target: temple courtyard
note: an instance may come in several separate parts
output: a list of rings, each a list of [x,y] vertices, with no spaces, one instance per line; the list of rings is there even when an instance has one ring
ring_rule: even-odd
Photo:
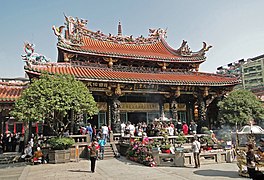
[[[64,164],[51,164],[31,165],[16,167],[9,167],[0,169],[0,180],[13,180],[17,179],[22,180],[49,179],[50,180],[55,179],[57,180],[62,179],[66,180],[75,179],[81,180],[80,179],[113,180],[124,179],[132,180],[143,179],[155,179],[159,180],[163,179],[192,180],[196,179],[203,180],[211,180],[234,179],[239,180],[246,179],[238,175],[236,162],[231,163],[227,163],[211,164],[203,165],[198,169],[191,167],[148,167],[128,160],[124,157],[116,159],[114,158],[112,159],[100,160],[96,162],[96,172],[91,174],[90,167],[90,161],[86,160],[81,160],[78,162],[72,162]]]

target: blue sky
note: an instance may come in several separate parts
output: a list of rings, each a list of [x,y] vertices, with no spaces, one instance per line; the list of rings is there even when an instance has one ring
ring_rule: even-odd
[[[173,48],[177,49],[183,40],[187,40],[192,51],[198,51],[202,46],[202,42],[204,41],[213,46],[207,54],[207,60],[200,66],[200,71],[205,72],[215,72],[217,67],[230,63],[243,58],[245,59],[264,54],[264,13],[263,9],[264,5],[264,1],[260,0],[256,0],[252,1],[248,0],[223,0],[219,1],[215,0],[121,0],[56,0],[10,0],[8,1],[2,1],[0,7],[0,22],[1,26],[0,35],[0,78],[24,77],[24,71],[23,67],[25,63],[21,60],[21,55],[24,54],[23,45],[25,41],[35,44],[35,52],[50,58],[52,62],[56,62],[57,58],[56,37],[51,29],[52,25],[58,26],[63,25],[64,21],[63,12],[68,16],[83,18],[88,20],[88,28],[95,31],[100,30],[106,34],[116,34],[118,21],[121,21],[124,35],[132,35],[135,37],[142,35],[147,37],[149,28],[160,28],[167,29],[167,41]]]

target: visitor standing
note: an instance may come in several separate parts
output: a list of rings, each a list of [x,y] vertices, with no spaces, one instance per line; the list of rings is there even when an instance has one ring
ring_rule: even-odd
[[[197,124],[192,120],[189,126],[189,130],[190,134],[196,134],[197,130]]]
[[[195,164],[195,168],[199,168],[200,166],[200,151],[201,147],[200,142],[199,142],[197,137],[194,137],[193,144],[192,142],[192,147],[194,158]]]
[[[248,148],[248,150],[246,154],[246,160],[247,170],[250,178],[255,179],[255,172],[256,172],[255,168],[256,162],[254,152],[253,144],[247,144]]]
[[[182,127],[183,133],[184,135],[188,135],[188,126],[186,122],[183,122],[183,126]]]
[[[90,145],[92,146],[89,146],[90,155],[91,167],[91,172],[94,173],[95,171],[95,166],[98,153],[97,144],[96,140],[93,140],[92,144]]]
[[[103,138],[105,141],[106,143],[108,139],[109,130],[108,127],[104,124],[102,127],[102,130]]]
[[[125,131],[126,125],[123,121],[121,124],[121,136],[124,137],[125,135]]]
[[[99,158],[102,159],[104,159],[104,150],[106,142],[105,141],[103,138],[104,137],[100,137],[99,141],[98,142],[98,143],[100,146]]]
[[[93,130],[91,125],[89,122],[86,128],[86,131],[89,135],[90,137],[91,142],[92,140]]]
[[[132,122],[127,123],[129,124],[128,127],[130,135],[130,137],[134,137],[135,130],[135,126],[132,124],[130,123]]]

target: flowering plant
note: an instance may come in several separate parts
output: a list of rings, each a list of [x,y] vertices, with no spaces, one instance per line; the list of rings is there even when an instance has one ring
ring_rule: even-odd
[[[135,140],[130,142],[130,145],[127,152],[127,158],[134,161],[138,162],[145,165],[150,166],[152,167],[156,165],[156,162],[155,162],[151,153],[151,146],[149,146],[146,142],[142,143],[140,140],[136,139]]]

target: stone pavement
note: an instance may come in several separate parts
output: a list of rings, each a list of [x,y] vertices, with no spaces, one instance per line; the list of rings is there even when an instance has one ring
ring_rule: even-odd
[[[226,163],[218,164],[202,165],[202,168],[197,169],[190,167],[181,168],[177,167],[148,167],[128,160],[124,157],[117,159],[113,159],[101,160],[96,162],[96,172],[91,174],[90,167],[90,161],[86,160],[82,160],[79,162],[72,162],[64,164],[55,164],[29,165],[25,167],[20,167],[0,169],[0,180],[4,179],[11,180],[9,179],[30,180],[43,180],[41,179],[50,180],[61,180],[59,179],[67,180],[76,179],[80,180],[84,179],[107,180],[120,180],[118,179],[135,180],[139,179],[148,180],[158,180],[167,179],[174,180],[172,179],[183,180],[226,180],[230,179],[243,180],[247,179],[239,176],[238,176],[236,163]]]

